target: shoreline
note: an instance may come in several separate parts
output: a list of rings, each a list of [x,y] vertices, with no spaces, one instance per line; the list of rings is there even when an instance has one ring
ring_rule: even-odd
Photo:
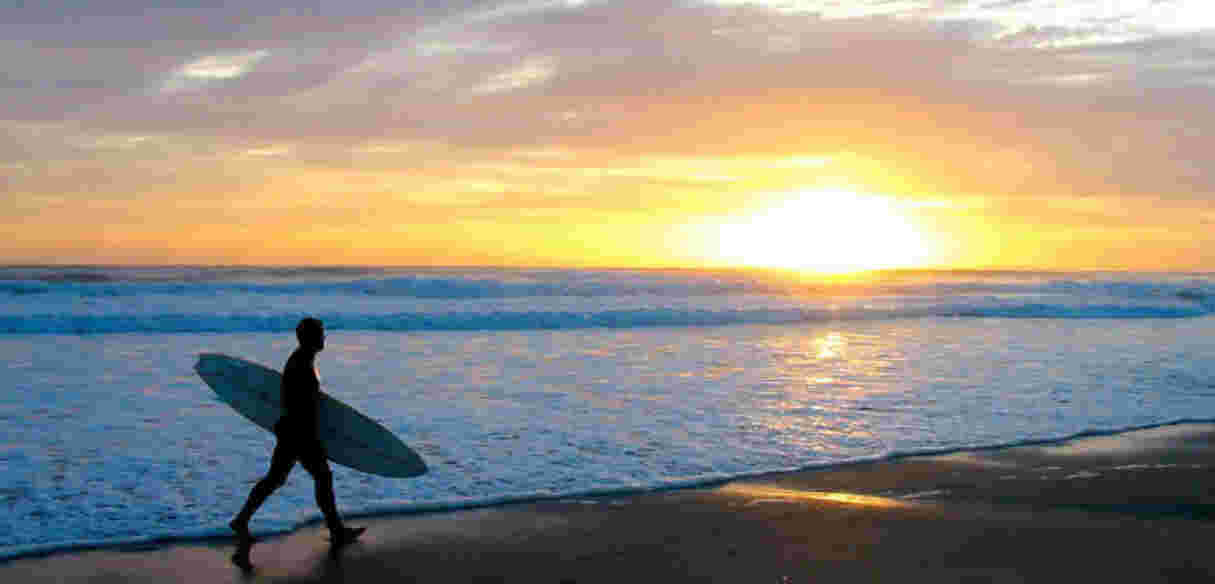
[[[239,582],[249,578],[290,581],[380,580],[430,582],[454,581],[607,582],[628,578],[725,582],[806,582],[825,575],[872,581],[918,574],[928,581],[951,581],[983,576],[993,580],[1072,579],[1102,574],[1113,580],[1205,580],[1215,573],[1215,559],[1204,551],[1215,530],[1215,422],[1183,422],[1032,444],[902,456],[728,480],[701,486],[512,502],[473,508],[352,518],[351,523],[370,527],[365,539],[342,552],[340,562],[329,559],[322,527],[311,524],[284,534],[265,537],[252,550],[253,574],[245,574],[228,562],[236,541],[230,537],[150,542],[60,551],[0,560],[0,580],[75,582],[106,574],[123,581]]]
[[[400,519],[425,515],[454,513],[575,499],[589,499],[611,497],[626,497],[701,489],[712,489],[740,481],[751,482],[801,473],[843,471],[853,466],[889,463],[926,458],[946,458],[1038,447],[1062,446],[1079,440],[1122,439],[1142,442],[1142,437],[1174,432],[1187,433],[1186,427],[1200,428],[1207,427],[1215,434],[1215,419],[1185,419],[1114,430],[1090,430],[1059,438],[1032,439],[999,445],[902,452],[844,461],[816,463],[793,469],[757,471],[739,474],[724,478],[692,479],[682,482],[650,487],[622,487],[564,494],[505,496],[499,499],[471,501],[466,504],[445,502],[419,503],[410,508],[366,511],[342,511],[343,517],[356,522]],[[225,526],[196,530],[194,534],[169,535],[106,540],[22,545],[9,552],[0,551],[0,566],[10,562],[69,554],[112,551],[118,552],[143,551],[173,546],[208,545],[232,541],[231,529]],[[315,516],[292,527],[254,533],[260,542],[287,537],[297,532],[314,529],[323,522],[318,510]]]

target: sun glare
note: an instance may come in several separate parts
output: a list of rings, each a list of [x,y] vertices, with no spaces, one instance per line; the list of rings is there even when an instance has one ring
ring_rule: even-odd
[[[899,212],[889,198],[836,190],[804,192],[787,202],[721,227],[719,244],[722,259],[740,265],[795,269],[826,273],[846,273],[877,269],[922,265],[930,260],[931,250],[925,239]]]

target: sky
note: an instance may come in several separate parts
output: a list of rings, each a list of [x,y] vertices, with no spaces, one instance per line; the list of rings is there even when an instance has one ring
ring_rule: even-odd
[[[830,271],[893,267],[1181,270],[1215,270],[1215,30],[1215,5],[1205,0],[760,0],[286,1],[0,0],[0,230],[0,264],[467,265],[681,267],[756,265]]]

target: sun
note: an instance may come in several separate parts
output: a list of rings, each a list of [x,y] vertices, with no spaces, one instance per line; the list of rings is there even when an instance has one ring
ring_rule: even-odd
[[[931,259],[933,251],[927,241],[904,217],[890,198],[873,195],[863,195],[843,190],[818,190],[794,193],[783,203],[721,226],[719,243],[722,260],[746,266],[783,268],[826,273],[847,273],[878,269],[923,265]]]

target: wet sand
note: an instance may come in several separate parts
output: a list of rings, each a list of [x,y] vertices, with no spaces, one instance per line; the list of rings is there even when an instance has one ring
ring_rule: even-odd
[[[218,540],[139,549],[72,552],[0,563],[1,582],[475,582],[582,583],[677,582],[781,583],[804,582],[1207,582],[1215,571],[1215,424],[1187,424],[1053,444],[910,458],[766,476],[704,488],[528,503],[481,509],[350,521],[370,528],[364,539],[332,557],[320,526],[260,542],[251,550],[252,571],[243,571],[229,562],[235,540]]]

